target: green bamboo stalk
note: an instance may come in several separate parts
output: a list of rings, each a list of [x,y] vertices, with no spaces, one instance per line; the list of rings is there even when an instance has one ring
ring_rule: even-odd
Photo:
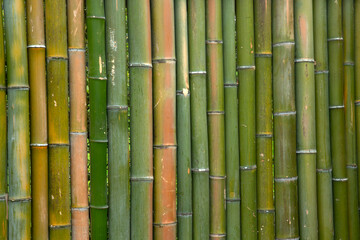
[[[223,3],[222,13],[223,21],[223,59],[225,106],[225,150],[226,172],[226,227],[227,239],[232,240],[240,239],[240,191],[239,158],[238,114],[237,80],[236,77],[236,55],[235,30],[236,26],[235,17],[235,0],[225,0]]]
[[[176,68],[176,101],[177,117],[176,121],[177,137],[177,222],[178,220],[177,229],[178,239],[183,240],[192,239],[192,178],[190,168],[191,170],[191,132],[190,103],[189,80],[188,39],[187,16],[187,0],[177,0],[175,3],[175,25],[176,47],[176,55],[177,59]]]
[[[218,0],[206,0],[206,29],[207,71],[207,103],[208,125],[209,147],[210,179],[210,239],[226,239],[226,212],[225,208],[226,204],[225,199],[227,195],[224,195],[226,182],[225,155],[224,101],[223,62],[223,56],[222,17],[222,1]]]
[[[333,167],[333,193],[334,215],[334,221],[335,239],[348,239],[349,235],[348,226],[348,181],[346,168],[345,147],[344,97],[343,64],[343,52],[342,17],[342,0],[332,0],[328,2],[328,40],[329,62],[329,94],[330,124],[331,152]]]
[[[330,143],[330,130],[329,107],[328,59],[327,38],[327,0],[317,0],[313,2],[314,14],[314,51],[316,66],[315,64],[316,112],[316,146],[317,152],[316,156],[317,176],[317,187],[318,223],[318,238],[321,240],[330,239],[334,238],[333,200],[332,179],[332,169]]]
[[[70,239],[71,224],[70,207],[70,192],[69,169],[69,130],[68,107],[68,67],[67,44],[66,7],[66,1],[45,0],[45,13],[46,37],[47,49],[46,53],[47,61],[47,82],[48,130],[49,152],[49,191],[49,213],[50,239]]]
[[[153,172],[153,145],[152,80],[151,45],[150,4],[150,0],[130,0],[126,3],[128,7],[129,49],[130,83],[130,133],[131,161],[131,199],[133,199],[131,206],[131,239],[138,240],[152,239],[153,235]]]
[[[355,55],[355,114],[356,142],[356,146],[357,164],[359,167],[360,161],[360,107],[359,109],[360,103],[360,49],[360,2],[359,0],[355,0],[354,2],[355,14],[355,35],[355,47],[354,51]],[[358,186],[360,186],[360,168],[358,167]],[[358,191],[358,205],[360,206],[360,191]],[[360,208],[359,209],[359,216],[360,214]]]
[[[272,61],[271,6],[271,1],[257,0],[254,1],[255,27],[255,39],[256,89],[256,144],[257,150],[256,154],[257,160],[257,207],[258,217],[257,221],[258,233],[258,239],[275,239],[275,212],[273,196],[273,169],[272,146],[273,129],[272,114]]]
[[[256,193],[256,145],[255,134],[256,130],[255,121],[255,72],[254,41],[254,27],[253,4],[253,0],[237,0],[236,4],[237,26],[237,67],[239,79],[238,99],[239,105],[239,133],[240,169],[241,221],[241,239],[257,239],[257,216]]]
[[[358,204],[358,174],[357,170],[356,147],[355,116],[355,105],[354,100],[355,90],[354,73],[355,69],[354,48],[354,0],[344,0],[343,5],[343,25],[344,47],[344,100],[345,122],[345,150],[348,185],[348,206],[349,216],[348,214],[349,222],[349,239],[360,239],[359,225]]]
[[[84,12],[84,0],[67,0],[68,8],[67,7],[68,18],[68,43],[69,65],[70,108],[70,138],[71,150],[70,154],[71,164],[71,216],[72,230],[71,235],[74,240],[80,239],[85,240],[89,239],[89,214],[88,191],[87,147],[87,112],[86,89],[86,82],[85,38],[84,33],[85,29]]]
[[[26,7],[27,13],[28,46],[29,68],[30,98],[30,109],[31,111],[30,118],[31,143],[32,179],[32,239],[48,239],[48,153],[47,130],[46,78],[45,49],[44,16],[43,0],[29,0]]]
[[[276,239],[295,239],[299,237],[298,203],[298,199],[296,153],[296,120],[294,58],[295,52],[293,12],[293,1],[274,0],[272,3],[273,63],[273,82],[274,134],[275,198],[275,235]]]
[[[7,186],[7,171],[6,173],[7,165],[7,125],[6,102],[6,94],[5,59],[4,42],[3,25],[3,21],[1,17],[0,26],[0,126],[2,126],[2,131],[0,131],[0,227],[0,240],[7,240],[7,234],[8,236],[7,227],[7,201],[8,197],[7,193],[8,191]],[[2,9],[3,1],[1,0],[0,1],[1,10]]]
[[[31,176],[30,169],[30,153],[29,100],[28,69],[27,61],[25,11],[25,6],[24,1],[20,0],[7,1],[4,2],[5,24],[7,60],[7,75],[8,123],[7,133],[8,143],[8,161],[9,183],[9,199],[8,206],[9,232],[8,239],[31,239],[31,197],[30,180]]]
[[[305,0],[301,1],[295,1],[294,10],[295,8],[295,28],[296,56],[295,62],[296,80],[296,105],[297,117],[296,121],[297,125],[297,155],[299,183],[299,215],[300,237],[303,239],[318,239],[317,201],[316,178],[316,147],[315,94],[314,59],[313,24],[313,4],[312,0]]]
[[[127,91],[127,57],[126,34],[126,21],[125,0],[112,0],[106,2],[105,6],[106,22],[106,33],[107,71],[108,84],[107,88],[108,94],[107,106],[108,122],[109,148],[109,221],[109,239],[130,239],[130,203],[129,180],[129,153],[128,130],[128,114]]]
[[[153,222],[154,239],[162,239],[167,240],[176,239],[176,138],[176,71],[175,48],[175,33],[174,4],[173,0],[151,0],[152,32],[153,92],[154,139],[153,137],[154,165],[154,205]]]
[[[209,239],[210,228],[209,224],[210,220],[209,213],[209,171],[208,140],[206,112],[206,68],[205,25],[205,0],[188,0],[189,52],[189,66],[191,101],[191,144],[192,172],[192,189],[193,211],[193,240]]]

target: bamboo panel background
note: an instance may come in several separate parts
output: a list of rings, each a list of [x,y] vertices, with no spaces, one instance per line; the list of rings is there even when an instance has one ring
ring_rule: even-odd
[[[358,167],[360,157],[360,0],[0,0],[2,17],[0,23],[0,240],[55,239],[186,240],[319,239],[360,240],[360,172]]]

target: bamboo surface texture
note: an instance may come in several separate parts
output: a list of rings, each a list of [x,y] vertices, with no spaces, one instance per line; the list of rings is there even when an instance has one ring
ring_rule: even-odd
[[[360,107],[359,109],[360,103],[360,67],[359,69],[360,63],[360,2],[359,0],[355,0],[354,3],[354,8],[355,16],[354,27],[355,35],[354,33],[355,42],[354,46],[355,70],[355,96],[354,94],[355,102],[355,109],[356,141],[356,153],[357,159],[356,161],[358,166],[359,166],[360,162]],[[360,168],[358,167],[358,188],[360,185]],[[360,207],[360,191],[358,191],[358,204]],[[359,215],[360,218],[360,211],[358,211]]]

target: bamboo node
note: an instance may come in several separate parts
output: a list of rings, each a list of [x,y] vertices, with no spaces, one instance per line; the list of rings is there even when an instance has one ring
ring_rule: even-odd
[[[328,38],[327,41],[343,41],[343,37],[335,37],[333,38]]]
[[[351,169],[357,169],[358,168],[356,164],[350,164],[346,166],[346,168]]]
[[[31,202],[31,199],[33,198],[29,197],[26,197],[22,198],[9,198],[8,200],[11,202]]]
[[[108,77],[97,77],[87,76],[88,79],[97,80],[105,80],[106,82],[107,78]]]
[[[177,213],[177,216],[182,217],[192,217],[193,213],[191,212],[186,212],[184,213]]]
[[[226,202],[231,202],[229,203],[234,202],[239,202],[242,200],[239,198],[226,198]]]
[[[272,53],[257,53],[256,52],[255,57],[262,58],[260,57],[265,58],[271,58],[272,57]]]
[[[71,211],[88,211],[89,209],[88,205],[87,207],[75,207],[71,208]]]
[[[192,75],[206,75],[206,71],[189,71],[189,74]]]
[[[294,62],[297,63],[315,63],[315,60],[312,58],[297,58],[299,59],[295,59]]]
[[[109,110],[113,110],[126,111],[128,110],[128,106],[126,105],[108,105],[107,108]]]
[[[331,173],[332,171],[332,169],[316,169],[317,172],[322,173]]]
[[[153,145],[153,148],[158,149],[164,149],[175,148],[176,150],[177,146],[178,145]]]
[[[329,109],[340,109],[344,108],[344,105],[336,105],[338,106],[334,105],[336,106],[329,106]]]
[[[296,115],[296,111],[288,111],[286,112],[279,112],[272,114],[275,116],[283,116]]]
[[[84,52],[87,51],[83,48],[68,48],[68,51],[71,52]]]
[[[333,181],[338,182],[344,182],[348,181],[348,178],[332,178]]]
[[[107,209],[110,207],[107,205],[97,206],[91,205],[90,204],[90,208],[93,209]]]
[[[255,70],[256,66],[255,68],[255,65],[244,65],[240,66],[236,66],[238,67],[235,69],[240,70],[247,70],[247,69],[251,70]]]
[[[0,90],[6,90],[6,86],[0,85]]]
[[[360,106],[360,100],[356,100],[355,103],[356,106]]]
[[[259,213],[266,214],[274,214],[275,213],[275,209],[257,209],[258,214]]]
[[[317,150],[315,149],[306,149],[302,150],[297,150],[296,153],[299,154],[316,154],[317,152]]]
[[[176,63],[176,59],[174,58],[164,58],[162,59],[153,59],[152,62],[155,63]]]
[[[66,224],[62,225],[49,225],[50,228],[55,229],[56,229],[71,228],[71,224]]]
[[[44,48],[45,50],[46,46],[44,45],[28,45],[27,48]]]
[[[146,63],[129,63],[129,67],[133,67],[148,68],[152,68],[152,64]]]
[[[70,132],[70,135],[88,135],[88,132],[84,131],[86,132]]]
[[[227,87],[225,88],[230,87],[228,88],[233,87],[237,87],[238,85],[238,83],[224,83],[224,87]]]
[[[226,179],[226,176],[218,176],[210,175],[209,178],[211,179],[215,179],[222,180]]]
[[[30,146],[33,147],[46,147],[49,145],[46,143],[31,143]]]
[[[183,88],[182,90],[178,90],[176,91],[176,95],[182,95],[186,97],[190,95],[190,90],[187,88]]]
[[[223,115],[226,113],[223,111],[208,111],[207,114],[210,115]]]
[[[275,47],[278,47],[288,45],[295,45],[295,42],[293,41],[288,41],[284,42],[275,43],[271,46]]]
[[[54,56],[50,56],[46,58],[47,60],[47,62],[57,60],[66,60],[67,62],[68,58],[69,57],[64,57]]]
[[[130,180],[133,181],[140,181],[147,182],[151,182],[155,179],[154,178],[153,176],[146,176],[142,177],[130,177]]]
[[[216,238],[221,238],[226,237],[226,234],[211,234],[208,236]]]
[[[52,143],[47,145],[50,147],[68,147],[69,145],[69,143]]]
[[[27,91],[31,88],[28,86],[8,86],[7,89],[10,90],[18,90]]]
[[[153,226],[156,227],[161,227],[159,228],[170,226],[176,226],[177,224],[177,222],[173,222],[169,223],[153,223]]]
[[[220,40],[212,39],[214,40],[210,39],[208,40],[206,40],[206,44],[223,44],[223,42],[224,41]]]
[[[344,62],[344,66],[355,66],[355,63],[353,62]]]
[[[192,168],[191,171],[194,172],[209,172],[209,168]]]
[[[104,19],[105,21],[105,16],[95,16],[91,15],[93,16],[86,16],[86,18],[91,19]]]
[[[257,136],[255,137],[260,138],[272,138],[273,136],[273,134],[269,133],[260,133],[255,135]]]
[[[320,71],[315,71],[315,74],[327,74],[330,72],[327,70],[318,70]]]
[[[108,141],[108,139],[99,139],[97,140],[91,139],[88,141],[98,143],[107,143]]]
[[[277,238],[274,240],[300,240],[300,237],[295,237],[297,238],[285,238],[287,239],[281,238]]]
[[[252,165],[248,166],[240,166],[240,170],[253,170],[257,168],[257,165]]]
[[[294,176],[296,177],[281,178],[276,178],[274,179],[276,183],[277,182],[287,182],[296,181],[298,180],[298,176]]]

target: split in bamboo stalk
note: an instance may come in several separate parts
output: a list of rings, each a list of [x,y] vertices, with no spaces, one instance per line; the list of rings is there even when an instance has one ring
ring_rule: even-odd
[[[333,193],[334,215],[334,221],[335,239],[348,239],[349,235],[348,226],[348,183],[345,153],[345,131],[344,108],[344,92],[343,69],[343,47],[342,24],[342,0],[332,0],[328,2],[328,35],[329,67],[329,99],[330,121],[331,152],[333,167]]]
[[[275,197],[275,235],[276,239],[295,239],[299,237],[298,202],[296,151],[296,120],[294,58],[295,52],[293,12],[293,0],[286,1],[278,0],[272,0],[272,26],[273,56],[273,83],[274,133]]]
[[[348,185],[348,199],[349,239],[360,239],[358,205],[358,174],[357,170],[356,147],[355,116],[355,105],[354,100],[355,90],[354,73],[355,69],[354,49],[354,0],[343,0],[343,26],[344,48],[344,100],[345,122],[345,150]]]
[[[132,153],[131,156],[131,199],[133,199],[131,206],[131,239],[138,240],[153,239],[153,175],[153,140],[152,87],[152,74],[150,10],[150,0],[128,0],[127,4],[128,8],[129,48],[130,88],[130,145]]]
[[[318,239],[317,203],[316,180],[316,138],[315,91],[314,60],[313,25],[313,4],[312,0],[304,0],[302,1],[295,1],[294,10],[295,8],[295,28],[296,56],[295,62],[296,80],[296,88],[297,134],[297,144],[296,148],[297,152],[298,171],[299,181],[299,215],[300,237],[303,239]]]
[[[28,72],[26,42],[25,3],[21,0],[4,1],[6,41],[7,63],[7,74],[8,124],[7,130],[8,146],[9,195],[8,204],[8,239],[21,239],[23,240],[31,239],[31,197],[30,180],[31,176],[30,147],[29,108],[29,95]]]
[[[84,240],[89,239],[89,215],[88,192],[87,149],[87,115],[86,92],[85,54],[85,44],[84,33],[85,29],[84,22],[84,0],[68,0],[68,39],[69,69],[70,105],[70,138],[71,190],[72,235],[72,239],[77,240]]]
[[[225,155],[225,139],[224,116],[224,96],[223,73],[223,51],[222,28],[222,0],[206,0],[206,35],[207,65],[207,108],[208,120],[209,152],[210,174],[210,239],[226,239],[226,212],[225,208],[226,204],[225,199],[226,195],[224,195],[226,182]]]
[[[232,240],[240,239],[240,191],[239,158],[238,113],[237,81],[236,76],[236,55],[235,30],[236,26],[235,17],[235,0],[225,0],[222,7],[223,49],[224,92],[225,96],[225,144],[226,178],[226,229],[227,239]]]
[[[177,61],[176,64],[176,108],[177,114],[176,124],[177,136],[177,222],[177,234],[179,240],[186,240],[192,238],[192,178],[190,168],[191,170],[191,133],[190,102],[189,80],[188,43],[187,8],[187,0],[177,0],[175,3],[175,18],[176,52]]]
[[[328,58],[327,39],[327,0],[317,0],[313,2],[314,12],[314,38],[315,68],[316,100],[316,147],[317,187],[318,223],[318,239],[333,239],[334,235],[333,216],[333,205],[332,174],[332,170],[330,146],[330,131],[329,108]]]
[[[257,162],[257,209],[258,217],[257,221],[258,233],[258,239],[275,239],[275,212],[273,196],[273,169],[272,146],[273,131],[272,112],[272,61],[271,6],[271,1],[254,0],[255,28],[255,40],[256,90],[256,144],[257,150],[256,154]]]
[[[355,114],[356,136],[356,146],[357,164],[359,167],[360,161],[360,0],[356,0],[354,1],[355,9],[355,35],[355,47],[354,51],[355,55],[355,107]],[[358,186],[360,186],[360,168],[358,167]],[[358,204],[360,207],[360,191],[358,191]],[[359,210],[359,218],[360,216],[360,208]]]
[[[49,158],[49,213],[50,239],[70,239],[71,223],[70,209],[69,154],[69,128],[68,105],[68,67],[67,44],[66,5],[66,1],[46,0],[45,3],[46,28],[47,58],[47,87],[48,124]]]
[[[32,172],[32,239],[48,239],[48,156],[47,115],[46,75],[45,52],[44,12],[43,4],[43,0],[28,0],[26,8],[27,12],[28,48],[29,72],[30,94],[30,108],[31,112],[30,117],[30,129],[31,133],[30,144],[31,148]]]
[[[129,153],[128,130],[128,114],[127,91],[127,59],[126,36],[126,23],[125,0],[108,0],[105,5],[106,25],[107,74],[108,82],[107,88],[108,94],[107,107],[108,121],[109,149],[108,153],[109,171],[109,239],[117,239],[130,240],[130,203],[129,180]]]
[[[3,30],[3,21],[1,17],[0,26],[0,126],[2,126],[0,133],[0,227],[0,240],[7,240],[7,199],[8,195],[7,194],[8,190],[7,179],[7,126],[6,101],[5,63],[4,39]],[[0,5],[1,7],[4,1],[0,0]],[[0,15],[2,18],[2,13]]]
[[[154,138],[153,137],[154,164],[154,224],[154,240],[176,240],[176,73],[175,44],[174,5],[173,0],[151,0],[152,32],[153,94]]]
[[[189,38],[189,66],[191,101],[191,142],[192,174],[193,225],[193,239],[196,240],[209,238],[210,229],[209,222],[209,168],[208,143],[206,104],[206,71],[205,24],[205,0],[188,0]]]
[[[237,26],[237,67],[239,79],[238,99],[239,115],[239,133],[240,169],[241,221],[241,239],[257,239],[257,215],[256,192],[256,145],[255,134],[256,130],[255,121],[255,72],[254,41],[254,27],[253,4],[253,0],[237,0],[236,4]]]

